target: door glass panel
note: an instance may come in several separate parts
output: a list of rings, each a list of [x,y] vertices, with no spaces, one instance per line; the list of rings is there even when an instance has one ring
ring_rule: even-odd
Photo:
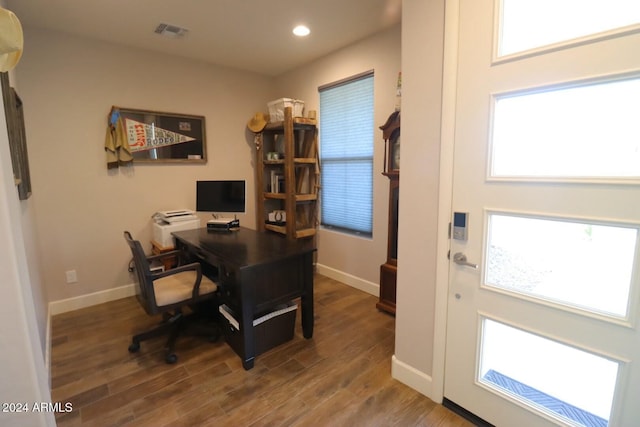
[[[635,0],[502,0],[502,4],[499,33],[498,56],[504,56],[540,47],[587,36],[636,24],[640,22],[640,2]]]
[[[571,425],[607,427],[611,411],[618,370],[618,362],[521,330],[487,318],[482,319],[481,355],[477,381],[499,393],[519,401],[535,411],[540,411]]]
[[[486,286],[505,289],[511,291],[613,317],[626,318],[628,314],[628,306],[638,235],[638,228],[554,219],[544,219],[491,213],[489,217],[486,278]]]
[[[640,78],[632,78],[569,88],[499,96],[495,97],[492,137],[491,177],[566,177],[589,178],[640,178]]]

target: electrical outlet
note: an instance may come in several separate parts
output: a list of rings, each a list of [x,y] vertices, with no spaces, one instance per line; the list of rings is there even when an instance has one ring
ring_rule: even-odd
[[[66,280],[68,284],[75,283],[77,283],[78,282],[76,270],[68,270],[70,271],[66,271]]]

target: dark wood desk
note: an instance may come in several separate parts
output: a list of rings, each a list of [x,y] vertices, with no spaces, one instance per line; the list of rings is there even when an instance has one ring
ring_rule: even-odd
[[[298,297],[301,297],[301,319],[304,338],[312,338],[314,322],[313,289],[313,254],[315,250],[310,241],[293,241],[279,235],[242,228],[236,231],[210,231],[205,228],[172,233],[176,240],[176,247],[201,260],[209,268],[204,270],[222,286],[224,303],[230,307],[239,317],[240,332],[242,336],[240,348],[235,349],[243,361],[243,368],[249,369],[253,368],[256,352],[253,319],[268,312],[277,306]]]

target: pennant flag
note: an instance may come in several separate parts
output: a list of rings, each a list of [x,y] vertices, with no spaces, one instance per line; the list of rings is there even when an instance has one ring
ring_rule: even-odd
[[[197,139],[157,127],[153,124],[148,124],[125,118],[125,125],[128,141],[132,152],[144,151],[153,149],[192,141]]]

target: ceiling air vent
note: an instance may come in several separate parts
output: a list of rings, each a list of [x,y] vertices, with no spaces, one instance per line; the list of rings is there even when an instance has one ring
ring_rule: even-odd
[[[188,31],[187,29],[176,26],[171,24],[161,23],[155,28],[154,33],[173,38],[178,38],[184,36]]]

